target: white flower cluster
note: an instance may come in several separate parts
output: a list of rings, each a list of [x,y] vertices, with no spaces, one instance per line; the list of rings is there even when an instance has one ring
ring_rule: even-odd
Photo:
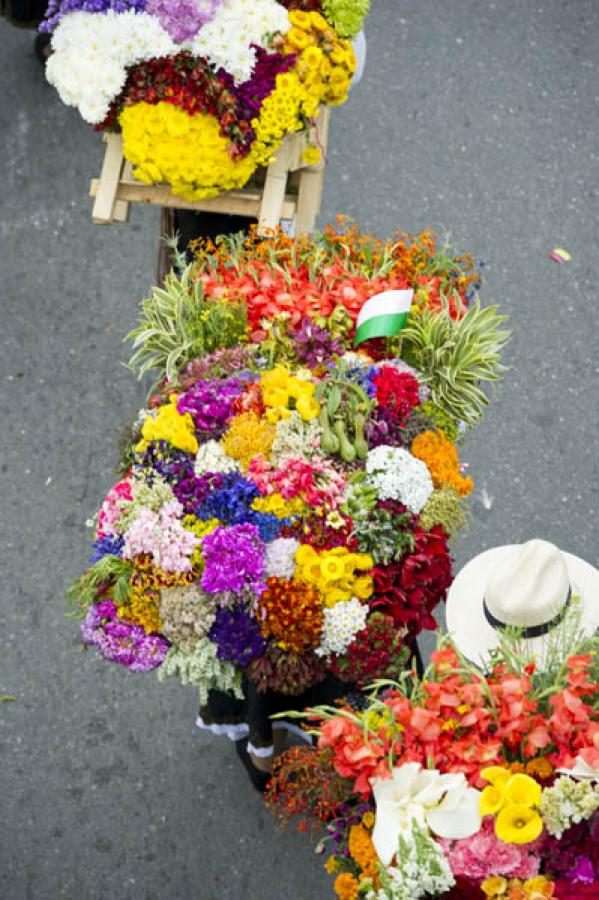
[[[561,776],[554,783],[552,787],[543,789],[540,811],[544,826],[549,833],[558,839],[562,837],[563,832],[575,824],[588,819],[599,809],[599,784],[594,784],[589,781],[576,781],[568,777]]]
[[[332,653],[338,655],[343,653],[352,642],[356,634],[365,627],[368,610],[367,606],[363,605],[356,597],[348,601],[340,601],[330,608],[323,608],[324,620],[320,646],[314,652],[319,656],[328,656]]]
[[[282,578],[291,579],[295,571],[296,566],[295,557],[296,552],[300,545],[300,542],[292,538],[277,538],[266,545],[265,560],[265,572],[267,576],[274,576]]]
[[[377,891],[368,891],[365,900],[415,900],[427,896],[439,896],[447,892],[454,886],[455,882],[449,863],[440,845],[435,841],[413,821],[411,832],[399,838],[399,848],[396,858],[396,864],[386,868],[382,881],[384,886]]]
[[[216,440],[212,439],[200,445],[195,459],[194,470],[196,476],[200,477],[208,472],[214,472],[227,473],[240,470],[238,463],[227,454]]]
[[[161,26],[157,18],[145,13],[109,11],[101,15],[80,11],[62,17],[52,36],[52,53],[46,65],[46,78],[56,88],[64,104],[77,107],[83,119],[92,124],[101,123],[106,116],[112,100],[119,94],[126,80],[127,67],[148,59],[170,55],[180,49]]]
[[[241,670],[228,661],[220,660],[217,655],[218,646],[206,637],[202,637],[198,641],[192,653],[171,646],[162,665],[158,669],[158,679],[162,681],[169,676],[178,676],[183,685],[192,684],[199,688],[200,706],[207,702],[209,690],[229,692],[239,699],[243,699],[244,694],[241,685]]]
[[[290,26],[286,8],[274,0],[226,0],[216,13],[213,19],[204,26],[189,44],[192,53],[206,58],[217,68],[221,67],[234,77],[236,83],[241,83],[251,78],[257,53],[249,45],[267,46],[270,35],[276,32],[286,33]]]
[[[284,455],[298,457],[310,461],[316,452],[320,447],[320,437],[322,433],[322,429],[316,418],[308,421],[303,420],[297,411],[293,411],[289,417],[278,420],[276,427],[276,434],[271,451],[272,459],[276,464]]]
[[[369,451],[366,460],[365,469],[376,488],[380,499],[394,499],[400,501],[413,513],[419,513],[426,503],[433,490],[433,483],[427,466],[405,449],[384,445]]]

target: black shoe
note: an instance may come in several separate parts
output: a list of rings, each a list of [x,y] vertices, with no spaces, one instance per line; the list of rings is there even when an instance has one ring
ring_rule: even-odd
[[[270,779],[270,773],[262,771],[254,765],[248,752],[246,747],[247,739],[243,739],[235,742],[236,750],[237,754],[243,765],[247,773],[254,788],[260,793],[264,793]]]

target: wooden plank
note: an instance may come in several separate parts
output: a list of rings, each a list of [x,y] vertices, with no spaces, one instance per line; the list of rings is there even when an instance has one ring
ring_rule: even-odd
[[[321,151],[321,160],[313,166],[306,167],[300,171],[297,211],[297,222],[296,226],[298,235],[306,234],[312,232],[321,207],[323,190],[330,119],[330,108],[323,108],[317,121],[317,128],[318,132],[314,141]]]
[[[287,181],[289,170],[289,145],[284,141],[279,149],[273,162],[268,166],[258,220],[258,234],[265,234],[274,231],[279,225],[281,218],[292,218],[292,216],[286,216],[283,211],[287,187]]]
[[[117,198],[117,193],[123,165],[122,140],[120,135],[111,134],[106,136],[106,149],[98,187],[92,212],[93,222],[100,224],[107,224],[113,220],[115,203]]]

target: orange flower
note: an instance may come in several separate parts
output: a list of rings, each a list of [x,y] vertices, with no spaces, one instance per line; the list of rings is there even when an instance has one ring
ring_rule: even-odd
[[[334,883],[334,889],[339,899],[340,900],[358,900],[359,895],[358,890],[358,882],[354,876],[347,872],[338,875]]]
[[[526,774],[534,777],[535,776],[541,780],[548,780],[553,774],[554,768],[546,757],[540,757],[535,759],[531,760],[526,763]]]
[[[318,646],[323,624],[322,602],[319,592],[304,584],[270,576],[267,580],[267,586],[259,601],[256,614],[263,637],[274,638],[282,649],[302,653],[311,648]]]
[[[431,475],[434,486],[438,488],[446,485],[454,488],[460,496],[464,497],[471,493],[474,485],[471,477],[464,478],[460,473],[458,453],[454,445],[449,441],[441,430],[434,431],[426,431],[418,435],[412,443],[411,450],[412,454],[425,463]]]
[[[362,871],[362,874],[366,877],[376,878],[378,871],[378,859],[369,831],[361,824],[351,826],[349,836],[348,847],[352,857]]]

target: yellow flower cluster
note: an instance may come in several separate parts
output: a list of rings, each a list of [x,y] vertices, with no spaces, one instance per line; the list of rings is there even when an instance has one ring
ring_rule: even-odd
[[[429,470],[434,485],[437,489],[446,486],[452,487],[460,496],[464,497],[470,494],[475,486],[471,477],[463,478],[460,472],[458,453],[453,443],[449,441],[441,430],[436,431],[426,431],[416,436],[411,447],[412,455],[424,462]]]
[[[541,801],[541,787],[532,777],[521,773],[513,774],[507,769],[497,766],[492,766],[481,770],[481,776],[490,783],[481,793],[479,809],[482,816],[495,814],[495,834],[506,843],[526,844],[532,842],[541,834],[543,827],[542,819],[538,812]]]
[[[517,878],[509,879],[502,876],[490,876],[483,881],[481,886],[484,896],[490,900],[543,900],[554,896],[554,883],[543,875],[537,875],[525,881]]]
[[[138,584],[132,588],[126,604],[118,608],[118,615],[121,619],[141,625],[146,633],[162,633],[163,625],[159,614],[158,591],[148,590]]]
[[[124,156],[133,164],[135,177],[147,184],[166,182],[172,186],[173,193],[190,200],[195,200],[218,195],[222,191],[241,187],[246,184],[257,165],[249,156],[234,161],[228,152],[229,141],[221,135],[219,122],[213,116],[199,112],[191,116],[184,110],[163,101],[153,105],[142,102],[124,108],[119,117],[122,132]]]
[[[308,544],[302,544],[296,552],[295,559],[297,566],[294,578],[316,588],[323,597],[324,606],[331,607],[341,601],[348,601],[354,597],[364,600],[371,596],[373,589],[371,576],[357,574],[358,571],[372,568],[374,564],[372,557],[364,553],[352,553],[342,546],[328,550],[318,551]]]
[[[279,519],[296,517],[303,514],[305,510],[305,503],[299,498],[285,499],[280,493],[276,492],[268,496],[256,498],[251,504],[251,508],[259,512],[274,514]]]
[[[199,520],[193,515],[189,514],[184,517],[182,521],[183,527],[192,532],[197,538],[202,538],[214,531],[222,523],[217,519]],[[204,565],[204,561],[201,549],[201,545],[197,545],[190,557],[190,561],[195,573],[202,572]]]
[[[263,102],[259,116],[251,121],[256,135],[249,157],[254,166],[264,166],[270,162],[274,153],[279,147],[286,133],[300,130],[305,126],[300,113],[307,100],[307,93],[296,71],[292,70],[285,73],[280,73],[276,76],[275,88]]]
[[[151,441],[165,440],[175,447],[186,452],[194,454],[198,452],[198,444],[194,432],[194,424],[192,416],[188,413],[180,415],[176,407],[178,395],[174,394],[170,396],[170,403],[161,407],[155,416],[148,416],[145,420],[142,427],[142,438],[135,448],[137,453],[143,453]]]
[[[260,453],[268,459],[277,430],[275,425],[265,420],[253,412],[245,412],[232,419],[228,430],[221,440],[221,447],[226,454],[240,463],[243,470],[247,469],[252,459]]]
[[[293,10],[288,13],[291,27],[286,34],[284,50],[298,54],[297,71],[307,93],[307,97],[302,106],[302,113],[309,118],[313,115],[320,104],[340,105],[346,100],[350,83],[356,66],[356,59],[351,42],[340,38],[335,30],[320,13]]]
[[[281,365],[277,365],[274,369],[262,373],[260,381],[261,385],[263,402],[267,408],[266,415],[268,421],[275,422],[282,418],[288,418],[291,410],[295,409],[304,421],[308,421],[316,417],[320,411],[319,403],[315,400],[314,395],[315,386],[312,382],[291,374],[288,370]]]

